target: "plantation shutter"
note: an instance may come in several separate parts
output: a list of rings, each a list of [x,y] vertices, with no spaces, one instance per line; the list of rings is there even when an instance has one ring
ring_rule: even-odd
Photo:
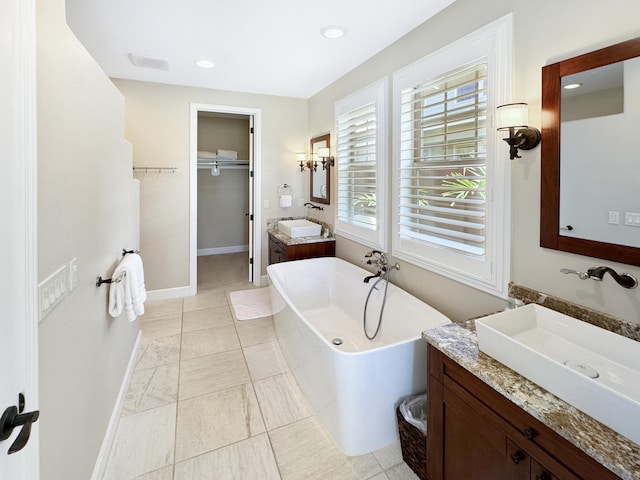
[[[377,131],[376,106],[374,102],[337,116],[336,131],[337,136],[338,180],[337,215],[339,220],[363,227],[372,229],[376,227],[377,219],[376,211],[377,207],[377,166],[376,147]]]
[[[401,90],[400,159],[398,202],[398,224],[399,236],[480,258],[485,255],[486,201],[486,178],[487,62],[483,61],[448,73],[442,77]]]

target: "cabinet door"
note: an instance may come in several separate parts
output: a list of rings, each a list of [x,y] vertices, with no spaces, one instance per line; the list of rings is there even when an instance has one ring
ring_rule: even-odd
[[[444,391],[444,420],[443,424],[444,448],[443,454],[444,462],[443,480],[524,480],[529,479],[531,458],[514,443],[509,440],[506,435],[445,386]]]
[[[269,237],[269,264],[273,264],[282,262],[287,261],[287,256],[286,249],[287,247],[280,242]]]
[[[553,476],[551,473],[535,460],[532,460],[531,465],[531,480],[558,480],[557,477]]]

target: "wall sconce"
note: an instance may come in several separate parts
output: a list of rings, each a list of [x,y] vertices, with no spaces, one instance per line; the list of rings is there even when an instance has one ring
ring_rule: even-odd
[[[299,162],[300,172],[304,172],[305,168],[305,166],[309,167],[309,162],[307,162],[307,160],[306,153],[302,152],[303,153],[296,153],[296,161]]]
[[[528,126],[528,105],[525,103],[512,103],[499,106],[496,109],[496,123],[498,131],[505,130],[509,130],[509,137],[502,139],[510,145],[510,159],[521,158],[518,154],[519,149],[529,150],[534,148],[541,142],[541,132],[537,128]]]
[[[334,166],[335,162],[334,157],[330,157],[330,148],[328,147],[321,147],[319,148],[318,149],[318,157],[322,158],[322,162],[323,170],[326,170],[327,166],[328,162],[330,166]]]

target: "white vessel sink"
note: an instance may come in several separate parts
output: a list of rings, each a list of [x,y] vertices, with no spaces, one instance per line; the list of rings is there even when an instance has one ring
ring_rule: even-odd
[[[296,238],[310,236],[318,236],[321,232],[321,225],[305,219],[300,219],[296,220],[292,220],[278,221],[278,229],[287,235],[292,238]]]
[[[475,320],[480,350],[634,442],[640,444],[640,343],[538,305],[531,304]]]

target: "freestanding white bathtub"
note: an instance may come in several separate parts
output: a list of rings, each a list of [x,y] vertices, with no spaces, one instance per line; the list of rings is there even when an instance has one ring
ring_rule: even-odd
[[[273,264],[267,268],[277,338],[286,359],[306,398],[334,440],[347,456],[363,455],[385,446],[398,439],[395,409],[404,397],[426,391],[426,344],[421,338],[421,331],[449,323],[449,319],[431,307],[390,283],[379,335],[371,342],[363,333],[363,309],[366,297],[376,278],[367,284],[362,281],[370,272],[340,259],[329,257]],[[381,281],[369,300],[367,318],[368,331],[371,335],[375,330],[384,291],[384,281]],[[341,345],[334,345],[333,339],[340,339]]]

